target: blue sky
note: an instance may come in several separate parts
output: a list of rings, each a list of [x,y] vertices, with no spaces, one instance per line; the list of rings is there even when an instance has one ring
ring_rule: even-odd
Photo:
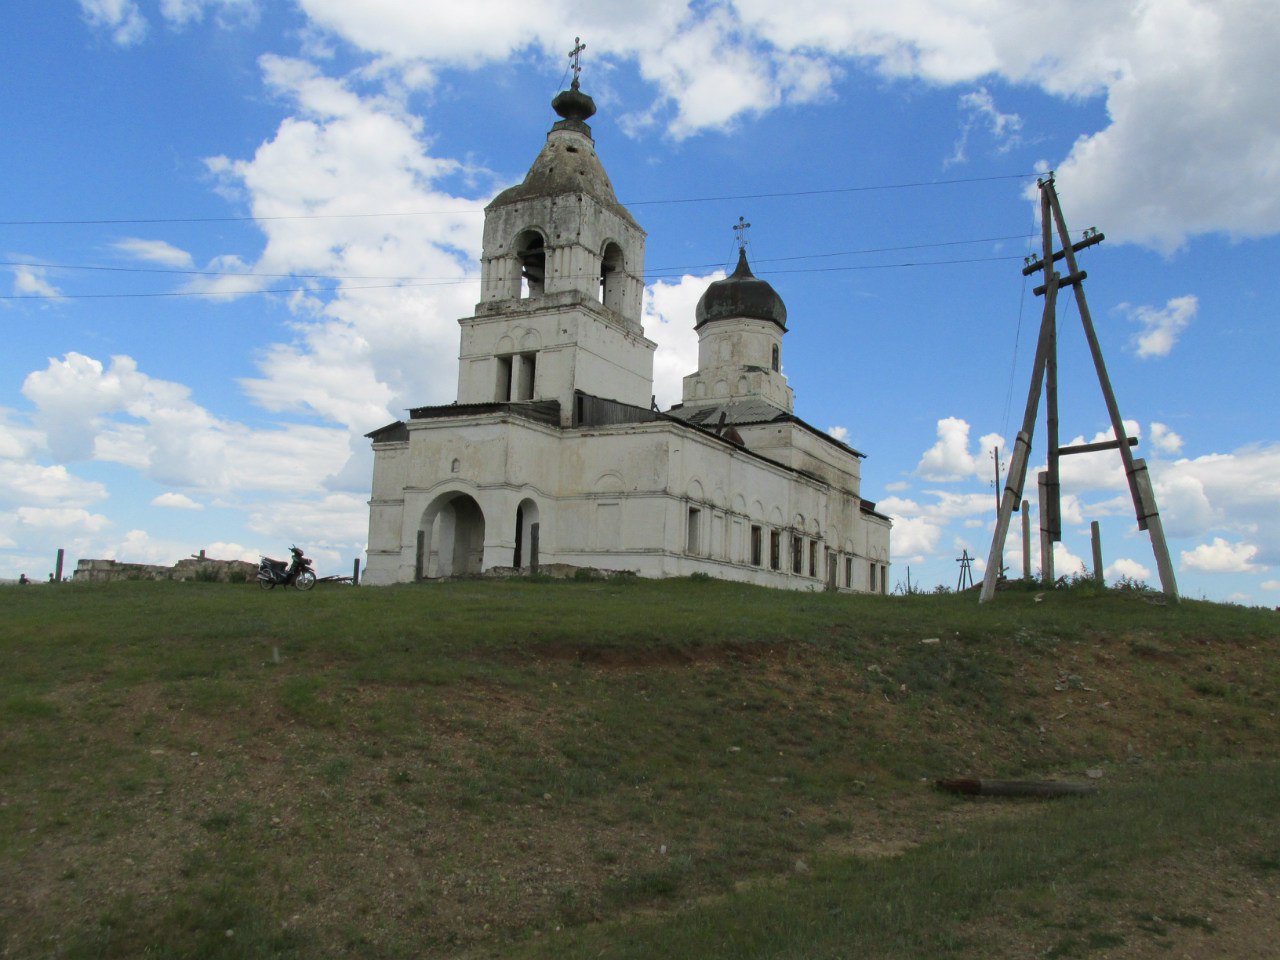
[[[0,174],[6,187],[0,222],[0,578],[47,577],[55,553],[169,564],[196,551],[249,559],[301,543],[324,573],[346,573],[365,547],[371,457],[364,434],[418,405],[454,399],[459,318],[476,302],[482,207],[495,193],[523,177],[550,125],[575,35],[586,41],[582,87],[596,99],[595,139],[618,194],[648,232],[646,331],[660,345],[654,368],[659,400],[669,406],[696,362],[693,305],[733,259],[733,222],[749,219],[751,262],[788,303],[783,361],[800,416],[864,451],[863,494],[894,517],[892,583],[955,584],[961,550],[985,559],[994,518],[991,448],[1007,451],[1022,417],[1041,305],[1019,272],[1035,226],[1035,174],[1052,168],[1073,234],[1097,226],[1108,240],[1082,254],[1087,294],[1123,414],[1150,465],[1182,593],[1265,606],[1280,605],[1280,444],[1273,368],[1280,349],[1272,284],[1280,243],[1280,113],[1273,108],[1280,8],[1272,2],[1084,0],[1052,11],[1011,2],[567,2],[367,0],[63,0],[22,6],[0,38],[7,90],[0,102]],[[1157,582],[1150,543],[1136,527],[1115,452],[1066,460],[1060,574],[1089,556],[1088,523],[1101,522],[1107,574]],[[1062,442],[1105,438],[1109,425],[1074,307],[1060,314]],[[1043,424],[1038,425],[1031,474],[1044,464]]]

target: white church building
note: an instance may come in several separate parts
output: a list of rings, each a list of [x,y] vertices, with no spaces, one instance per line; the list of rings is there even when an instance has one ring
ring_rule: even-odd
[[[891,522],[859,495],[862,454],[793,415],[793,392],[781,370],[787,308],[769,283],[753,277],[743,248],[734,274],[709,286],[692,317],[699,339],[698,369],[684,378],[682,403],[662,413],[652,401],[654,343],[645,337],[641,322],[645,233],[615,196],[586,121],[596,110],[576,80],[551,103],[559,117],[523,182],[499,194],[485,209],[480,302],[462,325],[457,402],[411,409],[408,418],[371,432],[374,462],[365,584],[374,585],[564,565],[658,577],[700,574],[780,588],[886,592]]]

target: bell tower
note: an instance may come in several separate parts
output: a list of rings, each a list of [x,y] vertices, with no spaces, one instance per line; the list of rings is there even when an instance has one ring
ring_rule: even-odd
[[[641,321],[645,232],[618,200],[598,156],[587,119],[595,113],[593,98],[580,91],[576,58],[572,85],[551,102],[560,119],[552,125],[543,147],[522,183],[503,191],[486,207],[481,265],[481,298],[473,316],[462,319],[458,400],[460,404],[557,400],[560,404],[562,425],[570,425],[575,390],[647,408],[651,400],[654,343],[644,336]]]

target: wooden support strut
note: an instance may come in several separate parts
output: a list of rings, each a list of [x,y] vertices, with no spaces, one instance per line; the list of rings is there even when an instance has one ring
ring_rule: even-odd
[[[1087,278],[1087,272],[1082,270],[1061,278],[1058,281],[1059,286],[1074,286],[1080,283]],[[1047,284],[1043,284],[1033,289],[1034,296],[1043,296],[1047,289]]]
[[[1058,452],[1060,456],[1119,449],[1120,445],[1119,441],[1113,440],[1101,442],[1069,446],[1059,448]],[[1130,447],[1136,447],[1139,442],[1138,437],[1128,437],[1127,442]]]

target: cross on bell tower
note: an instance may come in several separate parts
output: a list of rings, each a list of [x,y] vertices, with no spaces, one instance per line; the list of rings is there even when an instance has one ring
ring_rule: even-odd
[[[746,222],[744,217],[740,216],[737,223],[733,227],[736,236],[739,252],[745,251],[747,243],[747,233],[752,224]]]
[[[575,37],[575,46],[573,50],[569,52],[568,57],[573,61],[572,68],[573,77],[571,85],[572,89],[578,89],[580,85],[579,80],[581,70],[580,59],[580,55],[586,48],[586,44],[582,43],[579,37]]]

